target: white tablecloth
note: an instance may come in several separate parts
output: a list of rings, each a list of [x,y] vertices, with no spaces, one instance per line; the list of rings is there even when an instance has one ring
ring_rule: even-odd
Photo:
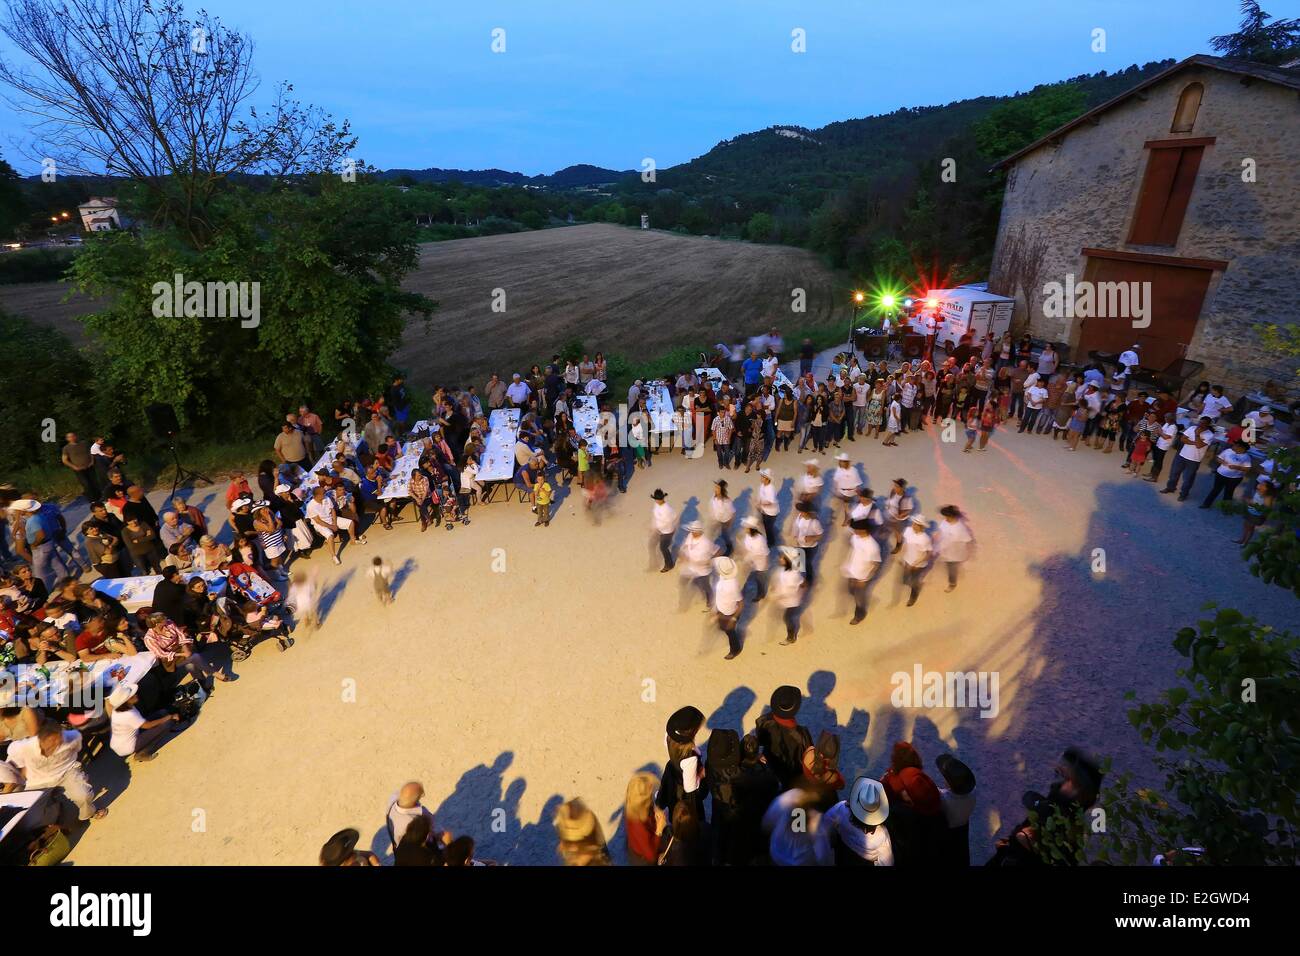
[[[515,449],[521,416],[520,409],[496,409],[491,413],[483,458],[479,465],[477,481],[507,481],[513,478],[515,470]]]
[[[574,413],[573,417],[575,430],[580,438],[586,439],[588,453],[593,456],[603,456],[603,446],[599,438],[600,416],[596,399],[590,396],[582,396],[574,400]]]
[[[119,601],[130,612],[152,604],[154,591],[158,583],[164,579],[161,575],[116,578],[102,578],[93,582],[92,586],[95,590]],[[214,570],[203,572],[185,572],[183,576],[187,582],[195,576],[201,577],[207,582],[209,594],[216,596],[224,594],[227,586],[227,576],[225,571]]]
[[[715,391],[728,380],[722,371],[714,367],[696,368],[695,372],[697,376],[709,382]]]
[[[383,500],[389,500],[409,497],[410,493],[409,487],[411,475],[418,466],[423,449],[422,441],[409,443],[408,450],[395,463],[382,492],[377,496]]]
[[[90,663],[59,661],[39,667],[31,664],[12,664],[1,679],[7,684],[13,680],[19,700],[26,698],[41,706],[52,707],[65,706],[69,703],[70,679],[78,672],[88,673],[90,682],[100,685],[104,696],[121,682],[137,683],[157,661],[154,655],[148,651],[112,660],[101,660]]]
[[[646,395],[646,402],[650,417],[650,429],[652,433],[676,432],[680,418],[674,420],[674,408],[670,393],[665,383],[661,381],[653,381],[647,386]]]
[[[333,459],[341,453],[351,461],[355,451],[354,446],[347,442],[340,436],[330,443],[319,460],[311,466],[306,476],[296,489],[298,496],[304,500],[310,497],[312,489],[316,487],[318,481],[316,472],[320,470],[333,471]]]

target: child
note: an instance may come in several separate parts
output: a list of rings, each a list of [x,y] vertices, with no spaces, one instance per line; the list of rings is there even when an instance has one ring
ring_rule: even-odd
[[[1081,402],[1075,408],[1069,420],[1068,427],[1069,435],[1067,449],[1072,451],[1076,450],[1087,423],[1088,417],[1088,407]]]
[[[537,518],[534,526],[545,526],[549,528],[551,503],[553,499],[553,489],[544,472],[534,485],[534,499],[536,508]]]
[[[1010,418],[1011,400],[1011,394],[1008,387],[1004,386],[999,389],[997,423],[1002,424]],[[980,447],[985,447],[982,443]]]
[[[1233,543],[1243,546],[1250,541],[1257,528],[1265,522],[1274,503],[1274,489],[1272,483],[1266,479],[1261,478],[1258,482],[1254,494],[1246,504],[1242,536]]]
[[[479,468],[478,461],[472,456],[467,456],[465,465],[461,472],[461,493],[468,496],[471,503],[478,503],[482,490],[482,486],[477,480]]]
[[[314,571],[309,575],[300,571],[294,574],[288,589],[287,602],[293,609],[296,628],[304,628],[307,634],[319,626],[317,606],[319,594],[317,575]]]
[[[578,483],[580,487],[587,488],[590,468],[590,454],[588,450],[588,442],[584,439],[580,439],[578,445],[577,461],[578,477]]]
[[[979,450],[986,450],[989,439],[997,424],[998,413],[993,408],[991,403],[986,403],[984,410],[980,417],[980,427]]]
[[[974,445],[978,434],[978,428],[980,417],[980,411],[978,406],[972,404],[966,411],[966,425],[965,430],[967,442],[963,450],[964,454],[972,451]]]
[[[393,601],[392,590],[392,567],[377,555],[373,560],[372,566],[369,572],[379,602],[383,605],[389,604]]]
[[[1144,431],[1136,439],[1131,450],[1130,460],[1124,467],[1129,470],[1134,477],[1140,475],[1150,451],[1151,443],[1148,432]]]

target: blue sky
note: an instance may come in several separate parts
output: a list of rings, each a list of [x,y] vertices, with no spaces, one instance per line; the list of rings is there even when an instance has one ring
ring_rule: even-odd
[[[730,136],[778,123],[817,127],[832,121],[988,94],[1006,94],[1070,76],[1207,51],[1209,36],[1233,30],[1239,18],[1237,0],[767,0],[660,0],[654,4],[612,0],[490,0],[471,4],[434,0],[207,0],[206,9],[254,37],[255,64],[267,95],[278,80],[292,80],[300,97],[352,122],[361,139],[359,155],[379,167],[497,167],[535,174],[582,162],[617,168],[639,168],[643,156],[663,167],[686,161]],[[20,165],[8,143],[23,121],[0,105],[0,147]],[[1278,17],[1296,16],[1300,0],[1266,0],[1264,8]],[[806,53],[791,52],[791,31],[806,31]],[[506,52],[491,52],[493,28],[505,29]],[[1106,52],[1092,51],[1094,28],[1106,30]]]

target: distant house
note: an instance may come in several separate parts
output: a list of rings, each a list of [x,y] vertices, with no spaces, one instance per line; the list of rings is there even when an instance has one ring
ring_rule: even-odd
[[[1237,390],[1256,388],[1269,378],[1290,383],[1296,364],[1264,349],[1257,329],[1262,323],[1294,324],[1300,271],[1300,166],[1294,155],[1300,140],[1300,70],[1197,54],[1063,126],[1001,161],[1007,178],[990,283],[991,290],[1017,298],[1017,324],[1036,337],[1070,344],[1072,357],[1085,360],[1090,351],[1117,353],[1139,343],[1142,369],[1152,372],[1191,370],[1182,360],[1204,363],[1203,377]],[[1097,293],[1090,304],[1069,297],[1081,282]]]
[[[99,232],[123,228],[115,197],[92,197],[85,203],[80,205],[78,209],[84,232]]]

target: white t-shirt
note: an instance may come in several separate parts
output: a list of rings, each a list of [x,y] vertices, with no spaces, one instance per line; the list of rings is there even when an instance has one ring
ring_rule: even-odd
[[[837,494],[846,497],[855,495],[861,484],[856,467],[851,466],[845,467],[837,467],[833,473],[833,483]]]
[[[822,490],[824,483],[823,479],[820,474],[814,475],[805,473],[801,480],[801,487],[804,494],[815,497]]]
[[[854,399],[853,404],[858,407],[864,407],[868,404],[871,392],[871,387],[864,381],[859,381],[853,385]]]
[[[746,562],[753,571],[766,571],[768,566],[770,550],[764,533],[745,533],[741,541],[741,547]]]
[[[760,484],[758,492],[758,499],[760,511],[765,515],[775,516],[780,512],[777,500],[777,491],[774,481]]]
[[[661,534],[671,534],[675,531],[677,518],[676,512],[669,504],[660,502],[654,505],[652,511],[652,520],[655,530]]]
[[[795,545],[799,547],[812,547],[817,545],[825,529],[817,518],[811,515],[800,514],[795,520],[793,527]]]
[[[1043,406],[1048,394],[1046,389],[1038,385],[1032,387],[1027,389],[1024,394],[1026,404],[1029,409],[1041,409]]]
[[[792,568],[784,568],[778,573],[770,593],[781,608],[797,607],[801,601],[804,576],[801,572]]]
[[[327,494],[322,500],[318,501],[314,498],[308,502],[305,512],[307,517],[312,523],[322,527],[329,527],[336,513],[336,508],[331,498]]]
[[[507,395],[510,400],[517,404],[521,404],[528,400],[531,390],[528,384],[521,380],[512,383],[507,389]]]
[[[710,500],[711,513],[715,521],[722,523],[727,523],[734,519],[735,513],[735,507],[732,499],[715,496]]]
[[[902,543],[900,553],[900,557],[904,563],[910,566],[919,566],[924,564],[933,549],[932,541],[928,533],[919,530],[914,526],[909,526],[902,536]]]
[[[691,533],[681,547],[681,573],[683,577],[703,577],[711,574],[711,561],[717,551],[717,545],[712,539],[702,534],[696,535]]]
[[[1200,428],[1195,425],[1187,427],[1183,433],[1184,443],[1180,451],[1180,457],[1191,461],[1198,462],[1202,461],[1208,449],[1208,442],[1213,439],[1213,430],[1209,428]],[[1195,443],[1198,433],[1207,444],[1198,448]]]
[[[869,534],[854,533],[850,539],[848,557],[842,569],[846,577],[859,581],[870,580],[881,563],[881,554],[879,546],[874,537]]]
[[[714,592],[714,606],[719,613],[725,615],[732,615],[739,609],[742,599],[742,593],[737,577],[727,578],[719,577]]]
[[[1211,394],[1205,398],[1202,410],[1202,415],[1208,417],[1212,420],[1219,418],[1223,412],[1233,407],[1233,402],[1225,396],[1218,396]]]
[[[146,721],[137,708],[125,708],[118,710],[114,710],[110,718],[111,732],[110,749],[119,756],[128,757],[135,753],[138,745],[139,730]]]
[[[973,538],[965,522],[959,519],[953,523],[945,519],[938,524],[934,535],[935,549],[942,560],[952,562],[964,561],[968,559]]]
[[[24,771],[26,775],[26,790],[45,789],[57,784],[65,774],[78,767],[78,756],[83,741],[80,732],[69,730],[63,732],[61,741],[52,754],[47,756],[41,752],[39,736],[34,735],[11,743],[7,755],[7,762]]]
[[[1161,450],[1166,451],[1171,447],[1178,431],[1177,425],[1173,423],[1166,423],[1161,426],[1161,432],[1156,441],[1156,447]]]
[[[1229,447],[1218,455],[1219,466],[1216,472],[1221,476],[1227,478],[1243,478],[1247,472],[1230,467],[1230,465],[1243,465],[1248,466],[1252,463],[1249,453],[1239,453]]]

